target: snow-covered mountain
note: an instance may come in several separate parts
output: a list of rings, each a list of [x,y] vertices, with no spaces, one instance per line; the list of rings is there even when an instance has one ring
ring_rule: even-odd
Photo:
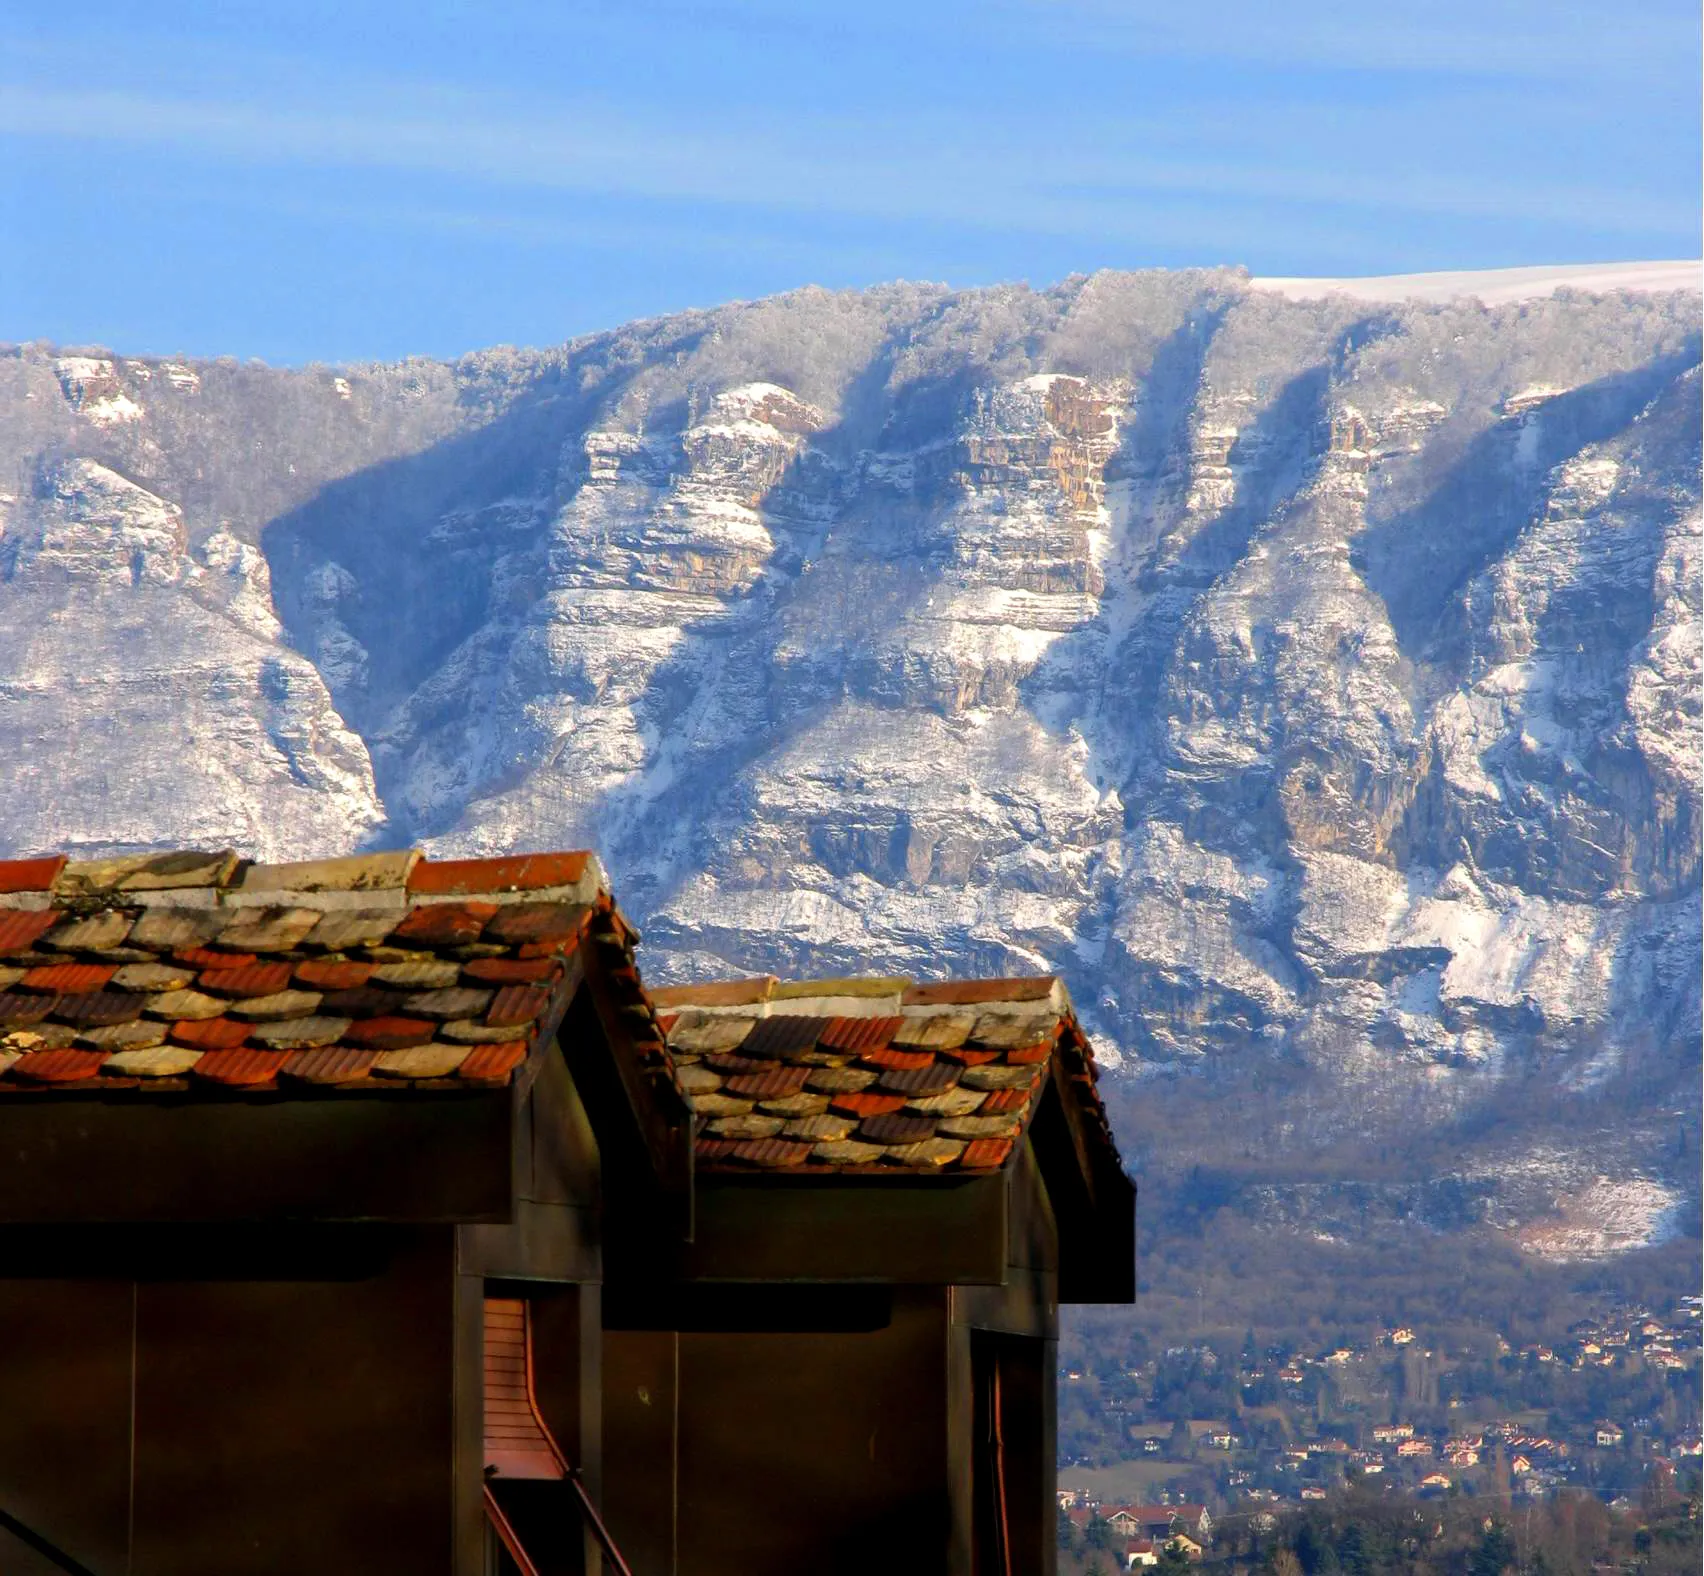
[[[594,843],[646,931],[653,979],[744,971],[1062,972],[1132,1104],[1155,1071],[1188,1069],[1225,1081],[1228,1122],[1273,1143],[1448,1123],[1540,1093],[1593,1114],[1590,1155],[1508,1124],[1461,1161],[1509,1178],[1501,1226],[1542,1252],[1580,1187],[1640,1185],[1646,1240],[1685,1218],[1692,1166],[1670,1142],[1677,1120],[1694,1131],[1700,1015],[1700,298],[1672,268],[1599,277],[1465,275],[1455,286],[1252,280],[1234,271],[1091,275],[1048,289],[807,291],[637,324],[548,352],[488,352],[453,363],[284,371],[27,346],[0,353],[0,741],[12,766],[0,819],[5,850],[230,844],[271,858],[411,840],[443,852]],[[1239,1093],[1262,1089],[1309,1088],[1308,1119],[1268,1125]]]

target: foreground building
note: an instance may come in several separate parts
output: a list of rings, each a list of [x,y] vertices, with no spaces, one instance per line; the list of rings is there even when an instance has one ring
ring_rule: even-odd
[[[408,852],[273,868],[189,852],[105,861],[0,863],[0,1433],[0,1569],[182,1576],[232,1572],[567,1573],[629,1569],[637,1576],[884,1569],[974,1575],[1050,1570],[1053,1556],[1054,1346],[1058,1303],[1132,1297],[1134,1202],[1095,1093],[1093,1057],[1057,980],[748,982],[644,992],[627,926],[589,854],[430,862]]]

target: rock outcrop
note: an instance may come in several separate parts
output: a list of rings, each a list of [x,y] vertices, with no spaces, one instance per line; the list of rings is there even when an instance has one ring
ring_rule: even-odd
[[[543,353],[301,373],[18,349],[0,361],[0,739],[23,768],[0,816],[7,848],[233,841],[272,858],[392,839],[447,852],[595,843],[648,932],[647,974],[660,980],[738,971],[1061,972],[1105,1057],[1127,1071],[1281,1069],[1342,1091],[1321,1119],[1346,1129],[1445,1121],[1521,1087],[1614,1093],[1634,1065],[1655,1100],[1695,1080],[1700,1018],[1699,332],[1696,295],[1562,295],[1507,305],[1288,299],[1219,273],[1091,276],[1048,290],[814,292],[654,321]],[[1631,1140],[1622,1170],[1654,1178],[1667,1161]]]

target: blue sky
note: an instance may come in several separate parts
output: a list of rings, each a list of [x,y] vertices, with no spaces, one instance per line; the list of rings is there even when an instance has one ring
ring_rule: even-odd
[[[0,339],[103,344],[134,353],[230,354],[290,363],[446,354],[494,343],[544,344],[646,315],[810,284],[852,287],[898,277],[975,284],[1117,268],[1242,262],[1258,273],[1334,274],[1682,257],[1699,252],[1699,18],[1696,0],[1166,0],[608,0],[213,0],[144,5],[87,0],[0,10]]]

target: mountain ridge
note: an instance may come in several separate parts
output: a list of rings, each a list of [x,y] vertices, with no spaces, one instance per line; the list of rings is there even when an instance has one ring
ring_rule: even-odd
[[[28,772],[0,822],[9,851],[227,840],[268,858],[402,840],[453,853],[583,841],[599,847],[649,935],[648,977],[729,972],[1063,972],[1133,1112],[1158,1071],[1268,1090],[1226,1133],[1280,1150],[1341,1130],[1378,1145],[1408,1127],[1437,1133],[1526,1092],[1613,1133],[1605,1177],[1664,1190],[1645,1240],[1686,1228],[1697,1187],[1665,1149],[1697,1057],[1698,1021],[1698,307],[1689,293],[1539,294],[1514,302],[1292,298],[1234,270],[1085,276],[1048,289],[813,291],[646,321],[553,350],[305,371],[20,347],[0,356],[0,739]],[[1462,1139],[1461,1168],[1490,1176],[1473,1229],[1537,1251],[1597,1184],[1580,1150],[1509,1118],[1506,1131]]]

